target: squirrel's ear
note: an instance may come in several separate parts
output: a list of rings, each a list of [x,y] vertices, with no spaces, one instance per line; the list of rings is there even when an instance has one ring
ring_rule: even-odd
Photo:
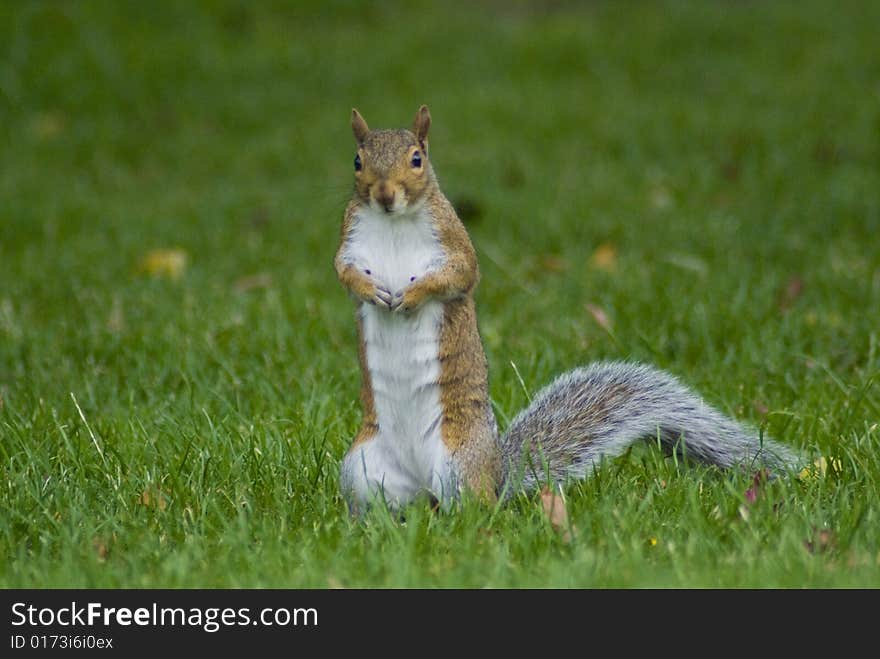
[[[369,127],[363,118],[357,110],[353,108],[352,113],[351,123],[354,136],[358,144],[362,144],[366,136],[369,131]]]
[[[431,121],[430,113],[427,105],[422,105],[417,112],[413,125],[413,132],[424,150],[426,148],[427,137]]]

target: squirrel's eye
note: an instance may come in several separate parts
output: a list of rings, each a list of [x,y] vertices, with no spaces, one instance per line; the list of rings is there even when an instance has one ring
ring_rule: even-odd
[[[413,168],[418,168],[422,166],[422,160],[421,155],[419,151],[415,151],[412,156],[411,160],[411,164]]]
[[[354,160],[354,167],[355,171],[361,171],[362,167],[362,162],[359,154],[357,154]]]

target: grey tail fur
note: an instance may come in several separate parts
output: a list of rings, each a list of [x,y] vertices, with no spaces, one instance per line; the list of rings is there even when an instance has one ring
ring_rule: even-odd
[[[796,469],[802,458],[795,451],[775,441],[761,437],[757,430],[748,429],[707,404],[670,374],[645,365],[620,362],[600,362],[561,375],[537,394],[531,404],[516,416],[501,441],[505,462],[505,484],[521,474],[523,488],[531,489],[547,482],[562,482],[587,476],[603,459],[620,455],[639,440],[658,440],[667,449],[707,463],[723,467],[760,465],[786,471]]]

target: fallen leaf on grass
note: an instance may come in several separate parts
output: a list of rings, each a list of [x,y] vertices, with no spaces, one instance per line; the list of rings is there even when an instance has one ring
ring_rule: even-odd
[[[157,509],[161,511],[165,510],[167,506],[167,502],[165,494],[159,488],[151,486],[144,490],[138,497],[137,501],[140,505]]]
[[[709,271],[709,265],[702,259],[695,255],[683,253],[673,253],[666,256],[662,261],[686,271],[694,273],[701,276],[705,276]]]
[[[96,554],[99,561],[104,562],[109,554],[109,550],[105,541],[101,537],[97,537],[93,539],[93,548]]]
[[[768,406],[762,401],[758,399],[754,399],[752,402],[754,409],[760,417],[765,418],[769,412]]]
[[[240,278],[233,283],[232,287],[234,292],[239,293],[244,293],[255,289],[268,288],[273,284],[272,276],[268,273],[263,272]]]
[[[551,272],[563,272],[569,269],[569,264],[565,259],[560,256],[552,254],[546,254],[540,258],[540,265],[543,270]]]
[[[727,180],[732,182],[739,180],[741,169],[739,160],[727,159],[720,165],[720,172],[722,177]]]
[[[492,540],[495,534],[493,531],[484,527],[480,527],[477,531],[477,544],[481,546],[484,545]]]
[[[758,497],[764,484],[769,479],[770,473],[768,469],[764,468],[754,473],[751,486],[745,491],[744,495],[745,499],[748,504],[754,504]]]
[[[591,267],[608,272],[615,272],[617,265],[617,259],[618,251],[616,246],[608,241],[599,245],[592,254],[589,262]]]
[[[598,325],[606,331],[610,333],[612,330],[612,322],[602,308],[592,303],[586,303],[586,308]]]
[[[822,553],[836,549],[837,543],[836,536],[830,529],[813,527],[811,537],[803,542],[805,548],[810,554]]]
[[[185,250],[178,248],[162,248],[148,251],[140,260],[138,266],[138,271],[155,277],[163,277],[174,280],[179,279],[185,271],[188,263],[188,255]]]
[[[126,328],[126,321],[121,301],[119,296],[114,296],[111,309],[106,321],[106,326],[109,331],[115,334],[121,334]]]
[[[556,532],[559,533],[563,541],[567,543],[572,540],[571,528],[569,525],[565,503],[562,496],[552,491],[549,487],[545,486],[541,492],[541,499],[543,511],[549,520],[551,525]]]
[[[777,297],[778,308],[781,313],[786,313],[792,307],[795,302],[802,294],[804,286],[803,280],[798,276],[793,276],[788,281],[783,289],[779,293]]]

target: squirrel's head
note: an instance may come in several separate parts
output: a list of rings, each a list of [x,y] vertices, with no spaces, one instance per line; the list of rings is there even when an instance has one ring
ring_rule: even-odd
[[[418,110],[411,130],[370,130],[366,122],[356,109],[352,110],[352,128],[357,144],[357,153],[354,161],[356,194],[373,209],[391,214],[404,213],[422,201],[429,187],[434,181],[434,175],[428,157],[427,135],[431,119],[427,105],[422,105]]]

